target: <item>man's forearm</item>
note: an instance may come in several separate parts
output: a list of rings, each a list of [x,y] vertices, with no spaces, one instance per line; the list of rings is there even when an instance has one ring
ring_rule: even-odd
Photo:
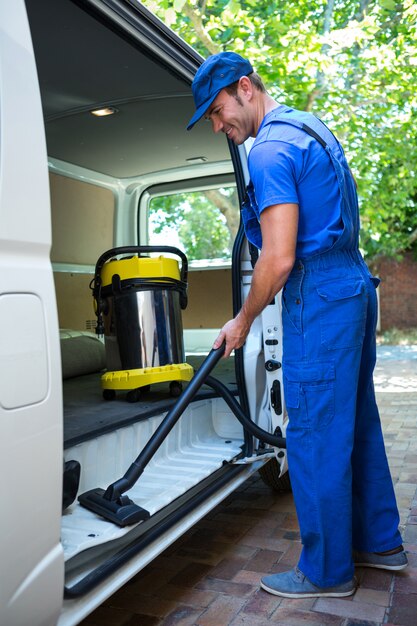
[[[285,284],[294,262],[294,259],[288,258],[277,259],[261,253],[253,272],[251,288],[247,297],[238,316],[250,327],[254,320],[273,299]]]
[[[233,349],[240,348],[244,343],[254,320],[272,300],[284,285],[292,269],[295,259],[296,243],[298,223],[298,204],[282,204],[269,207],[262,212],[260,221],[262,234],[263,247],[253,273],[251,289],[246,300],[237,316],[224,325],[213,345],[216,349],[226,340],[226,344],[224,356],[227,357]]]

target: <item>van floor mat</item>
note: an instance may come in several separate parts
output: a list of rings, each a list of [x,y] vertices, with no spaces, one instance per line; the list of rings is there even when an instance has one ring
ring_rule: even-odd
[[[125,392],[117,392],[115,400],[109,401],[104,400],[100,380],[100,373],[63,380],[64,412],[64,445],[65,449],[114,430],[168,411],[177,399],[169,395],[169,385],[165,383],[152,385],[150,391],[145,393],[137,403],[127,403]],[[214,375],[225,384],[233,394],[237,394],[234,366],[234,357],[227,359],[222,359],[214,371]],[[203,386],[196,396],[196,400],[211,398],[217,395],[208,386]],[[187,360],[196,370],[206,356],[190,355]]]

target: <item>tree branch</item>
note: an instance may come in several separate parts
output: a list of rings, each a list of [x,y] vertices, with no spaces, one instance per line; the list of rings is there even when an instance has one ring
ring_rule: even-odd
[[[312,91],[307,94],[306,105],[305,103],[304,109],[305,111],[310,112],[312,109],[314,105],[315,100],[318,98],[321,93],[321,90],[315,87]]]
[[[316,86],[307,96],[305,107],[304,107],[306,111],[311,111],[314,105],[315,100],[321,95],[325,87],[325,74],[319,69],[316,75]],[[331,30],[331,25],[334,9],[335,0],[328,0],[325,8],[322,35],[328,34]],[[321,51],[326,56],[330,47],[328,44],[323,44]]]
[[[210,36],[204,27],[202,19],[204,13],[195,9],[187,0],[183,7],[184,14],[189,18],[193,25],[196,33],[200,40],[207,49],[211,54],[215,54],[221,51],[221,47],[216,44]],[[205,6],[203,3],[203,8]]]
[[[207,0],[202,0],[200,8],[200,14],[203,15],[205,14],[207,4]]]

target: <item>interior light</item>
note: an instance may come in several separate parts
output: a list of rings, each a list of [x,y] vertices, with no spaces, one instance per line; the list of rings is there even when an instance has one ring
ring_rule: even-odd
[[[89,111],[94,115],[100,117],[105,116],[112,115],[118,112],[117,108],[111,107],[106,107],[97,109]]]

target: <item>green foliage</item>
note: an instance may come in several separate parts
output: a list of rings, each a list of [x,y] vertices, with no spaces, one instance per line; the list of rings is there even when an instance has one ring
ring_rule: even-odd
[[[342,141],[358,184],[361,202],[362,230],[361,245],[369,257],[381,254],[393,256],[413,246],[417,240],[417,180],[416,176],[417,154],[415,139],[417,104],[417,5],[411,0],[300,0],[296,2],[288,0],[173,0],[144,0],[145,4],[204,56],[223,50],[234,50],[249,58],[275,98],[299,109],[311,110],[326,121]]]
[[[189,261],[204,259],[227,259],[231,257],[232,241],[231,234],[224,219],[217,208],[203,193],[195,192],[156,197],[152,200],[150,208],[150,218],[154,234],[168,233],[174,231],[177,235],[181,245],[188,257]]]

